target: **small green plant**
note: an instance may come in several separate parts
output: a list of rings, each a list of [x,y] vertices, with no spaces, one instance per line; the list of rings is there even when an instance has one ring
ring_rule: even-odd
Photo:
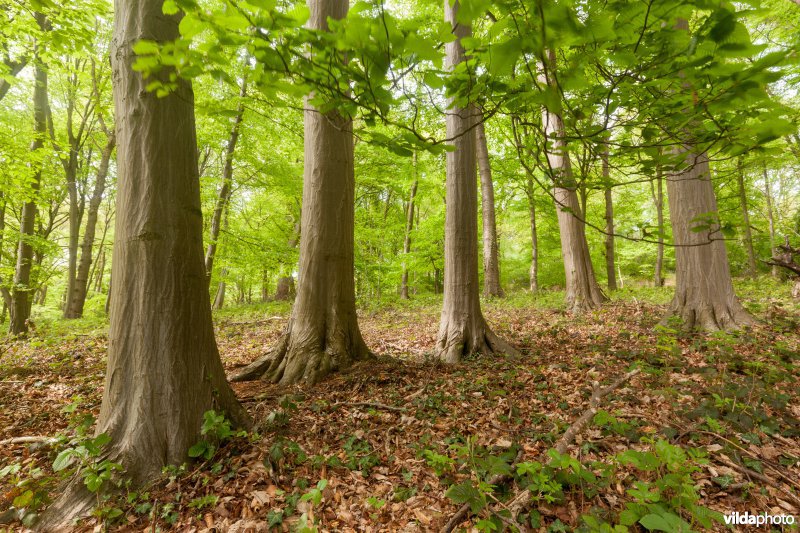
[[[209,410],[204,413],[204,419],[201,429],[201,433],[205,438],[193,445],[189,450],[189,456],[193,458],[202,458],[205,460],[209,460],[214,456],[219,445],[232,438],[237,437],[247,437],[247,432],[243,430],[235,431],[231,428],[231,423],[222,413],[217,413],[213,410]]]
[[[97,492],[105,482],[111,481],[114,474],[124,470],[120,464],[104,459],[100,459],[103,448],[111,442],[111,438],[106,433],[102,433],[93,438],[86,438],[78,440],[75,445],[64,449],[58,454],[53,464],[53,470],[57,472],[65,471],[73,465],[77,465],[88,491]]]
[[[198,510],[216,505],[219,499],[217,495],[207,495],[192,499],[188,504],[190,508],[194,508]]]
[[[456,461],[445,455],[442,455],[432,450],[427,449],[422,451],[422,455],[427,463],[435,472],[440,477],[442,476],[447,472],[451,471]]]

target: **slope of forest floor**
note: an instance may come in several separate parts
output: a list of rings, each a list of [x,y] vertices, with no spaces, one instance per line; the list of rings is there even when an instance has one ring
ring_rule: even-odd
[[[493,532],[518,525],[533,531],[618,531],[623,523],[632,531],[727,530],[714,511],[800,516],[800,334],[800,307],[788,299],[788,290],[748,283],[738,290],[762,324],[742,334],[684,335],[672,326],[659,326],[669,290],[619,291],[612,303],[578,320],[549,305],[561,296],[554,292],[532,307],[529,294],[484,304],[491,327],[521,348],[522,356],[478,357],[453,368],[438,365],[430,359],[438,326],[438,303],[430,299],[363,312],[360,321],[365,340],[378,356],[311,387],[282,387],[261,382],[233,384],[257,424],[250,434],[230,434],[224,422],[208,417],[206,439],[193,451],[202,458],[185,467],[166,471],[164,479],[147,488],[100,501],[96,517],[81,523],[79,530],[164,531],[312,531],[313,525],[322,531],[439,531],[465,503],[470,507],[459,527]],[[53,462],[91,444],[89,428],[100,407],[107,338],[94,322],[83,330],[60,323],[43,327],[28,341],[0,340],[0,441],[23,436],[60,436],[56,442],[0,444],[0,528],[23,529],[18,507],[31,516],[58,492],[57,482],[72,471],[74,464],[54,473]],[[217,340],[228,371],[259,356],[273,344],[283,328],[288,306],[270,304],[227,310],[217,316]],[[607,395],[562,456],[550,450],[589,407],[595,380],[605,387],[635,367],[640,372]],[[83,459],[84,471],[120,477],[90,453]]]

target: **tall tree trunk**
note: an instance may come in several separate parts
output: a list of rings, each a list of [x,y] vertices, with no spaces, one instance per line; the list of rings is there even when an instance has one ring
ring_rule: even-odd
[[[683,157],[684,170],[676,172],[667,178],[667,189],[674,240],[676,247],[676,292],[669,309],[670,314],[682,318],[684,329],[719,330],[728,330],[755,323],[753,319],[742,306],[734,293],[724,241],[720,233],[717,204],[710,176],[709,161],[705,153],[695,155],[689,147],[682,150],[676,149],[675,154]]]
[[[528,198],[531,235],[531,263],[529,271],[529,288],[532,293],[538,292],[539,288],[538,280],[539,262],[539,252],[538,235],[536,215],[535,192],[535,188],[532,177],[528,175],[526,183],[526,194]]]
[[[5,224],[5,218],[7,203],[3,192],[0,190],[0,265],[2,265]],[[0,323],[4,323],[6,314],[8,309],[12,303],[12,298],[11,293],[7,287],[4,284],[2,277],[0,277],[0,298],[2,298],[3,306],[2,316],[0,316]]]
[[[35,163],[36,167],[28,199],[23,205],[20,221],[20,234],[10,310],[10,334],[23,335],[28,332],[28,320],[30,315],[33,291],[31,284],[31,274],[33,263],[33,249],[30,241],[34,235],[37,212],[36,200],[39,192],[42,173],[42,164]],[[38,43],[34,63],[34,123],[35,137],[30,149],[31,153],[43,148],[46,131],[48,105],[47,70],[38,54]],[[45,16],[36,12],[36,18],[40,28],[45,26]]]
[[[260,301],[263,302],[267,302],[269,298],[269,286],[270,278],[269,273],[266,267],[262,267],[262,273]]]
[[[352,120],[334,111],[322,115],[306,99],[304,115],[305,161],[300,243],[299,284],[294,306],[286,331],[273,351],[236,374],[235,380],[262,378],[285,384],[301,382],[314,383],[330,372],[350,366],[353,362],[371,357],[358,327],[355,303],[354,257],[354,155]],[[349,5],[347,0],[307,0],[310,11],[309,28],[326,31],[328,17],[337,20],[346,16]]]
[[[213,265],[217,249],[217,242],[219,237],[223,213],[230,200],[233,183],[233,162],[244,111],[244,103],[240,100],[226,147],[225,160],[223,171],[223,182],[218,194],[217,200],[211,221],[210,238],[205,258],[206,277],[210,283],[213,270]],[[243,76],[240,91],[240,98],[244,99],[247,89],[246,76]]]
[[[609,292],[617,289],[615,258],[614,225],[614,220],[612,190],[610,181],[609,158],[609,154],[607,144],[602,152],[602,169],[605,186],[604,197],[605,195],[605,241],[607,280]]]
[[[503,297],[504,293],[500,283],[500,278],[498,252],[498,243],[496,227],[494,192],[493,181],[486,137],[483,123],[479,122],[475,128],[477,156],[481,185],[481,198],[483,225],[483,254],[484,276],[484,295],[492,297]]]
[[[492,332],[485,321],[480,307],[479,292],[477,226],[476,136],[470,131],[475,124],[478,112],[475,106],[459,107],[450,99],[446,116],[446,136],[453,140],[454,150],[446,154],[446,199],[444,289],[444,298],[436,350],[439,359],[446,363],[458,363],[463,356],[475,353],[489,354],[493,352],[516,353],[515,349]],[[451,7],[449,0],[444,0],[445,20],[452,25],[456,40],[446,43],[446,65],[449,70],[466,60],[466,55],[460,39],[471,36],[471,25],[456,21],[460,3],[456,0]]]
[[[744,226],[744,243],[748,258],[748,275],[754,278],[757,274],[757,266],[753,243],[752,233],[750,224],[748,204],[746,190],[744,180],[744,171],[743,158],[739,157],[737,161],[737,175],[740,201]]]
[[[606,298],[596,280],[585,233],[584,214],[581,209],[576,191],[577,187],[571,168],[570,158],[564,138],[565,130],[562,118],[543,107],[542,112],[543,127],[545,135],[545,152],[554,183],[553,192],[556,207],[566,279],[566,305],[569,312],[578,314],[599,306]],[[549,72],[554,71],[556,58],[553,50],[548,50],[548,60],[551,65]],[[553,81],[542,76],[542,82],[554,85]]]
[[[8,58],[3,60],[8,70],[7,72],[7,76],[12,77],[16,77],[22,70],[26,66],[27,62],[25,59],[18,61],[13,61]],[[0,100],[2,100],[7,93],[11,86],[11,84],[5,77],[0,80]]]
[[[413,228],[414,220],[415,198],[418,186],[417,171],[417,155],[415,151],[413,156],[414,178],[411,188],[406,214],[406,224],[403,249],[404,258],[401,282],[400,298],[405,300],[409,299],[408,281],[409,275],[408,269],[406,261],[411,250],[411,233]]]
[[[571,182],[571,171],[566,147],[561,139],[563,132],[563,124],[558,116],[543,110],[546,133],[554,148],[547,153],[550,166],[556,175],[553,193],[555,201],[561,239],[561,245],[566,277],[566,304],[569,312],[580,313],[599,306],[606,298],[596,281],[586,239],[582,213],[574,186]],[[558,136],[551,140],[550,136]]]
[[[223,278],[223,280],[219,281],[213,304],[213,309],[216,310],[222,309],[224,306],[225,297],[226,293],[226,283]],[[223,268],[222,271],[224,276],[227,270]]]
[[[65,317],[70,318],[78,318],[82,316],[88,289],[89,273],[92,263],[94,243],[99,209],[105,191],[110,161],[116,142],[115,134],[111,133],[103,150],[87,214],[87,220],[80,252],[80,261],[78,265],[72,290],[67,292],[67,303]]]
[[[771,257],[777,257],[778,251],[773,205],[773,200],[770,179],[766,164],[763,164],[763,174],[765,185],[765,196],[769,229],[769,233]],[[771,269],[771,274],[773,278],[778,278],[780,274],[776,265],[773,265]]]
[[[664,218],[663,193],[663,179],[661,165],[659,164],[656,169],[656,187],[653,192],[654,200],[657,212],[657,228],[658,234],[657,255],[654,273],[654,287],[662,287],[664,284],[663,268],[664,250],[664,237],[665,233]]]
[[[143,37],[163,44],[177,39],[180,16],[163,15],[162,0],[116,0],[111,54],[118,147],[118,183],[107,372],[97,431],[108,435],[111,441],[102,458],[122,464],[134,488],[161,474],[163,466],[184,464],[189,447],[199,440],[204,411],[213,409],[224,414],[237,425],[248,426],[249,418],[227,383],[215,341],[203,261],[200,186],[197,164],[193,93],[189,82],[178,79],[176,91],[160,99],[145,88],[151,81],[132,69],[135,56],[131,46]],[[47,532],[68,530],[74,517],[83,515],[97,500],[96,494],[88,492],[79,475],[48,510],[39,528]],[[158,78],[165,82],[170,72],[162,72]]]

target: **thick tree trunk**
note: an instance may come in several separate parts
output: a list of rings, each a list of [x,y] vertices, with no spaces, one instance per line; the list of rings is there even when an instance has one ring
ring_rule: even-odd
[[[99,209],[105,190],[110,160],[116,143],[115,133],[111,133],[103,150],[87,215],[86,227],[81,245],[80,258],[75,277],[75,281],[71,291],[68,290],[65,317],[70,318],[78,318],[82,316],[88,290],[89,274],[92,262],[95,236]]]
[[[613,202],[611,185],[610,181],[609,158],[608,148],[606,146],[602,154],[602,169],[604,181],[606,185],[604,193],[605,199],[605,241],[607,281],[609,291],[617,290],[616,270],[615,259],[614,224]]]
[[[483,231],[484,295],[491,297],[500,297],[504,296],[500,281],[498,250],[498,243],[496,227],[494,192],[493,181],[486,137],[483,123],[479,122],[475,129],[477,155],[481,186],[481,198]]]
[[[709,161],[705,153],[695,156],[689,148],[675,153],[683,155],[686,168],[667,177],[667,188],[674,241],[676,246],[676,291],[668,313],[682,319],[683,327],[688,330],[697,329],[710,331],[735,329],[741,326],[754,324],[754,320],[742,306],[734,293],[724,241],[720,232],[716,199],[710,176]]]
[[[35,222],[37,214],[36,201],[40,187],[42,168],[40,163],[35,163],[36,167],[28,200],[24,203],[20,219],[20,236],[18,244],[17,257],[10,309],[10,334],[23,335],[29,330],[27,322],[30,316],[32,295],[34,289],[31,285],[31,275],[33,263],[33,249],[30,242],[35,232]],[[35,138],[31,146],[31,153],[43,148],[46,131],[48,99],[47,72],[39,57],[36,57],[34,68],[34,93],[33,97]],[[45,26],[44,16],[37,12],[36,17],[41,28]]]
[[[493,352],[516,353],[515,349],[490,330],[482,314],[479,297],[477,225],[477,188],[475,135],[470,131],[475,123],[479,111],[473,106],[460,108],[450,100],[446,117],[446,136],[452,140],[455,150],[446,154],[446,199],[444,289],[444,299],[436,350],[439,359],[446,363],[458,363],[463,356],[476,353],[488,354]],[[460,40],[471,35],[471,28],[468,24],[456,23],[460,3],[456,1],[451,7],[449,0],[444,0],[445,20],[452,25],[456,40],[446,43],[446,65],[451,70],[467,58]]]
[[[304,113],[305,161],[300,246],[299,283],[293,311],[285,332],[272,353],[256,361],[235,375],[235,380],[260,378],[285,384],[301,382],[315,383],[330,372],[350,366],[353,362],[371,357],[358,327],[355,303],[354,257],[354,150],[351,119],[341,116],[336,111],[321,114],[307,102]],[[320,30],[328,30],[327,18],[341,19],[348,13],[348,0],[309,0],[310,17],[309,28]]]
[[[417,156],[415,152],[413,162],[415,177],[414,181],[411,187],[408,205],[406,215],[406,224],[403,249],[404,258],[401,282],[400,299],[409,300],[409,293],[408,282],[409,274],[407,265],[405,260],[408,256],[411,250],[411,233],[413,229],[414,219],[415,200],[418,184],[416,173]]]
[[[744,172],[743,159],[741,156],[737,161],[737,174],[739,194],[744,227],[744,243],[748,258],[748,276],[753,277],[757,276],[757,266],[753,243],[752,233],[750,224],[748,204],[746,190],[744,180]]]
[[[529,271],[529,288],[532,293],[538,292],[539,288],[538,280],[539,260],[539,254],[538,235],[536,215],[535,193],[535,189],[532,177],[529,174],[526,184],[526,193],[528,198],[531,235],[531,263]]]
[[[657,213],[657,230],[658,234],[657,255],[654,273],[654,287],[662,287],[664,284],[663,268],[664,250],[664,237],[665,233],[663,199],[663,180],[661,166],[658,165],[656,171],[656,187],[653,193],[654,201]]]
[[[777,256],[778,251],[773,206],[773,200],[770,179],[766,164],[763,165],[763,174],[765,185],[765,196],[769,229],[770,249],[772,257]],[[777,279],[780,275],[777,266],[773,265],[771,269],[771,276]]]
[[[180,80],[176,91],[161,99],[144,88],[149,82],[131,68],[135,57],[131,46],[142,38],[162,43],[177,39],[179,16],[163,15],[162,0],[117,1],[111,50],[118,145],[118,184],[107,373],[97,430],[112,439],[103,457],[122,464],[134,488],[161,474],[163,466],[184,464],[189,447],[201,438],[200,431],[204,413],[211,408],[228,416],[238,426],[247,426],[250,420],[226,380],[215,341],[203,261],[199,176],[197,167],[193,95],[190,83]],[[72,518],[83,514],[97,502],[97,496],[87,491],[81,478],[77,476],[59,499],[48,510],[39,528],[44,531],[68,531]]]
[[[244,111],[243,103],[240,100],[226,147],[225,160],[222,176],[223,180],[212,217],[210,227],[210,239],[205,258],[206,276],[210,284],[213,269],[213,265],[217,249],[217,242],[219,237],[223,214],[230,200],[233,183],[233,162]],[[243,99],[246,95],[246,77],[243,77],[240,92],[240,98]]]

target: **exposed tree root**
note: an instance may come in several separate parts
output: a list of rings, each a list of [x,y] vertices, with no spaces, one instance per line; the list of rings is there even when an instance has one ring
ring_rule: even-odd
[[[331,328],[319,332],[313,331],[302,334],[294,328],[294,320],[290,320],[286,331],[281,337],[273,350],[237,372],[229,378],[234,382],[262,379],[274,383],[285,384],[303,383],[312,384],[316,383],[329,374],[348,367],[355,362],[373,357],[357,330],[346,333],[341,328]]]
[[[488,355],[501,353],[508,355],[519,355],[519,351],[509,343],[495,334],[488,326],[482,316],[468,323],[444,322],[440,328],[436,348],[437,358],[447,364],[458,364],[463,357],[474,354]]]
[[[0,440],[0,445],[5,446],[5,445],[28,444],[39,444],[48,446],[58,442],[57,438],[45,436],[23,436],[21,437],[16,437],[3,440]]]
[[[669,310],[662,323],[667,323],[671,317],[680,317],[682,330],[691,331],[695,330],[711,332],[716,331],[731,331],[754,325],[758,322],[747,312],[737,299],[714,303],[710,302],[684,301],[676,295],[671,302]]]
[[[97,502],[97,495],[90,492],[86,487],[81,477],[75,476],[67,482],[60,497],[46,509],[34,527],[34,531],[48,533],[62,531],[69,531],[73,529],[77,520],[88,515]]]

